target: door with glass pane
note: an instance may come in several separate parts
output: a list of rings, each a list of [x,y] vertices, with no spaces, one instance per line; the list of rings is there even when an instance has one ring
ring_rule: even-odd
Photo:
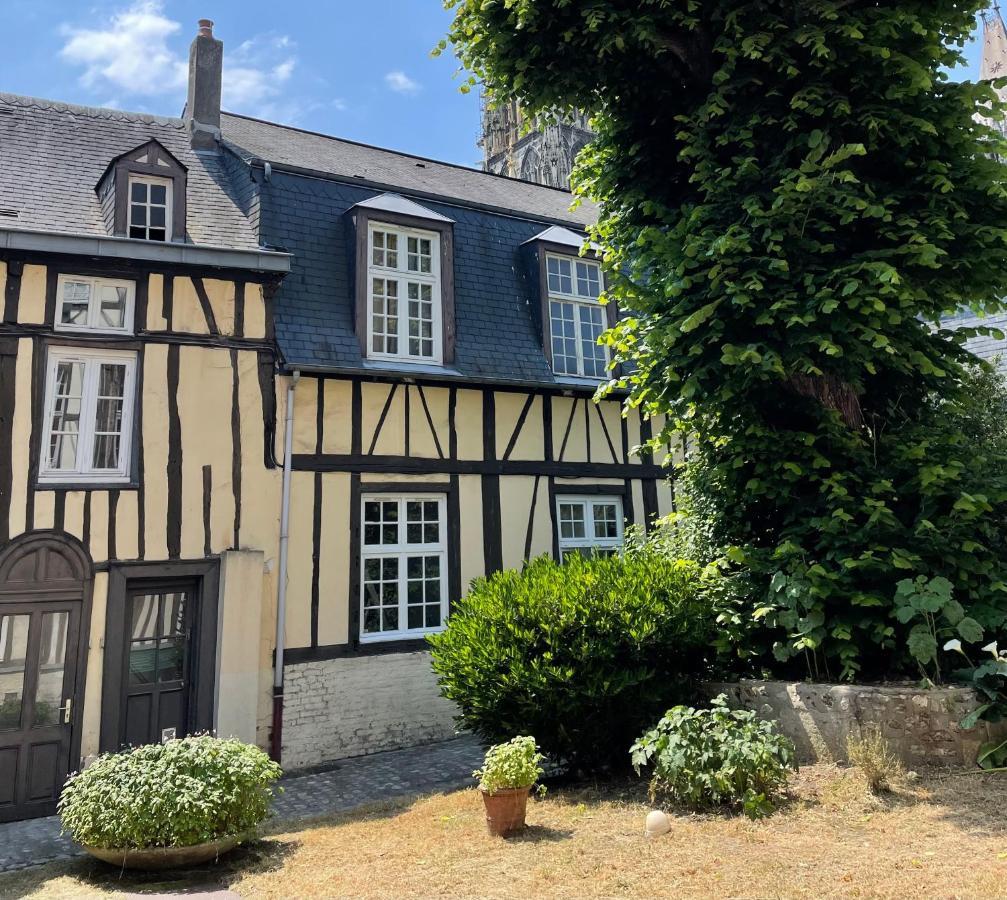
[[[180,738],[191,732],[191,705],[195,671],[192,649],[197,598],[196,585],[190,583],[151,584],[131,589],[127,596],[127,630],[124,644],[123,699],[120,744],[135,746]]]
[[[80,608],[80,603],[67,601],[33,602],[0,602],[0,822],[53,814],[58,796],[70,768],[70,761]]]

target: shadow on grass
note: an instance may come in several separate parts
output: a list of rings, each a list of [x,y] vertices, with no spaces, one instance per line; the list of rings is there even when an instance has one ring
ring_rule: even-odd
[[[298,841],[279,841],[266,838],[249,842],[214,862],[195,867],[149,872],[122,869],[89,857],[83,857],[6,874],[0,877],[0,896],[6,900],[17,900],[44,889],[48,883],[65,878],[77,883],[82,891],[159,895],[166,893],[176,893],[194,897],[227,888],[230,883],[252,873],[264,873],[282,868],[286,860],[298,847]],[[68,889],[61,892],[61,896],[69,896]]]

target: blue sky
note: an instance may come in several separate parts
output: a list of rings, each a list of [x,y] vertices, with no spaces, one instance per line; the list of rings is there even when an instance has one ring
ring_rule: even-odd
[[[215,20],[215,35],[225,42],[224,105],[229,110],[461,164],[478,165],[479,101],[475,94],[459,94],[456,62],[448,55],[433,60],[429,51],[445,33],[450,16],[436,0],[154,0],[0,0],[0,34],[8,35],[8,48],[0,59],[0,91],[176,116],[184,103],[187,50],[201,16]],[[978,75],[979,45],[974,42],[969,49],[970,65],[965,77]]]

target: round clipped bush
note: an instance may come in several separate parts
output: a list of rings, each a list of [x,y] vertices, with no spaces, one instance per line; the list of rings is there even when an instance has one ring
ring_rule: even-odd
[[[687,698],[693,676],[703,670],[715,627],[715,614],[704,590],[704,570],[696,563],[674,559],[646,547],[624,556],[598,557],[569,556],[563,565],[545,557],[533,561],[522,571],[507,571],[476,581],[454,611],[445,631],[430,638],[434,666],[443,695],[459,707],[459,724],[493,744],[518,734],[534,734],[549,760],[574,770],[590,771],[625,762],[625,747],[671,703]]]
[[[280,767],[256,747],[235,740],[199,735],[101,756],[83,772],[72,774],[64,787],[58,808],[63,828],[81,845],[103,849],[130,849],[164,847],[187,847],[245,834],[261,823],[268,813],[274,782],[281,774]]]
[[[791,741],[779,733],[771,722],[760,720],[754,712],[729,709],[725,695],[719,695],[708,710],[679,706],[669,710],[653,729],[644,734],[631,748],[632,763],[639,774],[646,767],[652,772],[650,787],[652,799],[664,799],[696,809],[724,806],[741,809],[753,819],[773,812],[776,798],[785,784],[789,771],[797,769],[795,749]]]

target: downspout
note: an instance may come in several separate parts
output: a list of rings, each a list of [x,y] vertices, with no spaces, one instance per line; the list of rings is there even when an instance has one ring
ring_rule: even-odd
[[[283,471],[282,479],[276,625],[271,746],[270,755],[274,761],[280,762],[282,742],[284,674],[285,622],[287,583],[290,495],[294,409],[294,392],[300,377],[300,370],[294,370],[287,389],[285,421]]]

